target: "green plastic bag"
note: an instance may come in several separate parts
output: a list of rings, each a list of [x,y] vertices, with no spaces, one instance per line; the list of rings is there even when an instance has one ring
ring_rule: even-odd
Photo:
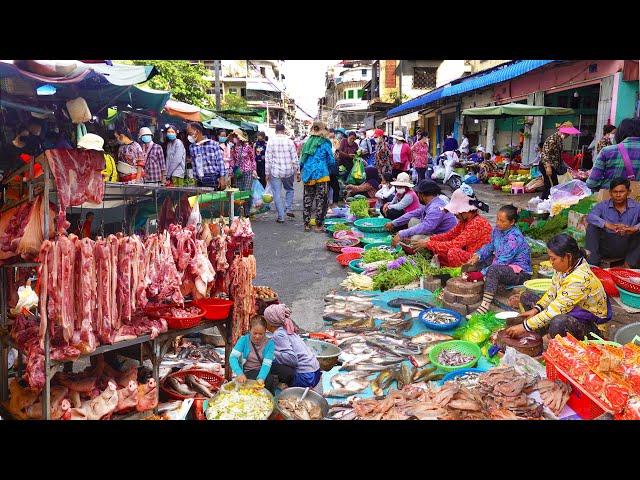
[[[494,331],[504,328],[506,324],[504,321],[497,319],[494,312],[488,312],[485,314],[474,313],[468,322],[455,330],[452,336],[457,339],[471,342],[480,345],[487,341]]]
[[[353,166],[349,175],[347,179],[347,184],[356,185],[360,185],[364,181],[365,177],[365,162],[359,156],[355,156]]]

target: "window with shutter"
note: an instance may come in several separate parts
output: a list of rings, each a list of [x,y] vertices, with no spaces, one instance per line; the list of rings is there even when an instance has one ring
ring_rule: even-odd
[[[353,99],[354,97],[354,90],[348,90],[348,97],[346,98],[350,99]]]
[[[395,88],[396,82],[395,76],[396,64],[396,60],[387,60],[385,66],[385,88]]]
[[[436,87],[437,67],[414,67],[413,84],[413,88],[418,89],[431,89]]]

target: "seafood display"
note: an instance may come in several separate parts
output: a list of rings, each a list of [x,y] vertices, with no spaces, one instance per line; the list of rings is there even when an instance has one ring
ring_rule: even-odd
[[[569,385],[557,380],[555,382],[547,379],[540,379],[537,384],[536,387],[540,394],[543,402],[553,413],[557,415],[562,411],[568,400],[571,392],[571,388]]]
[[[423,319],[431,323],[441,325],[445,325],[454,323],[459,320],[453,315],[448,313],[435,311],[431,311],[426,313],[423,317]]]
[[[456,383],[461,385],[471,390],[477,388],[479,384],[480,372],[466,372],[468,373],[454,377],[450,382]]]
[[[441,365],[450,366],[457,366],[464,365],[474,360],[476,358],[472,355],[467,355],[457,350],[451,349],[443,349],[438,355],[438,361]]]
[[[215,394],[217,388],[202,378],[192,374],[188,374],[182,378],[175,376],[167,377],[164,384],[164,388],[186,397],[212,398]]]
[[[278,408],[291,418],[299,420],[320,420],[323,418],[320,406],[316,403],[310,400],[303,400],[292,398],[287,398],[283,399],[278,399]]]

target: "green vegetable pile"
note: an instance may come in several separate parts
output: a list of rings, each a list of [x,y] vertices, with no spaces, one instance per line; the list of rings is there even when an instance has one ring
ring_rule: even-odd
[[[333,232],[343,231],[347,231],[352,229],[351,228],[348,224],[342,223],[336,223],[332,228]]]
[[[509,184],[509,182],[507,179],[500,177],[490,177],[488,181],[489,184],[494,185],[501,186],[499,187],[505,186]]]
[[[547,241],[553,236],[562,232],[568,225],[568,210],[566,210],[566,214],[562,213],[550,218],[545,222],[538,222],[535,224],[528,230],[527,235],[532,238]]]
[[[350,213],[355,216],[359,218],[369,217],[369,202],[365,199],[360,199],[350,202]]]
[[[390,261],[395,259],[398,254],[394,254],[390,252],[373,248],[362,253],[362,259],[365,264],[372,263],[378,261],[388,260]]]

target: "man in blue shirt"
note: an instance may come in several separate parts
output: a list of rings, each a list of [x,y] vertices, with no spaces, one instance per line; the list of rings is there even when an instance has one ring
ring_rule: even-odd
[[[623,178],[614,178],[610,184],[610,199],[599,203],[594,207],[587,217],[586,244],[589,264],[597,266],[603,258],[625,258],[624,268],[638,267],[640,260],[640,203],[628,198],[630,191],[630,181]]]

